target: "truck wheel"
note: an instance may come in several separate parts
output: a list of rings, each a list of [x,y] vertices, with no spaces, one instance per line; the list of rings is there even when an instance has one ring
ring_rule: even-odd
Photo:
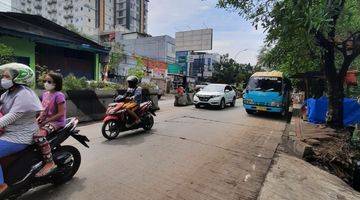
[[[246,109],[247,114],[254,114],[256,112],[252,110]]]

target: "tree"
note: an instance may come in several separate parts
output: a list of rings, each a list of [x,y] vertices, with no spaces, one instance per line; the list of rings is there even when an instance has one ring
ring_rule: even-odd
[[[1,65],[15,61],[14,60],[14,50],[10,47],[9,47],[4,44],[0,43],[0,65]]]
[[[234,60],[230,58],[228,54],[226,54],[221,56],[220,62],[215,64],[214,67],[214,71],[211,82],[221,83],[232,84],[236,84],[246,82],[250,75],[247,71],[247,68],[248,70],[250,64],[240,64],[238,63]]]
[[[285,0],[281,1],[271,0],[219,0],[218,5],[219,7],[238,10],[240,15],[251,21],[256,28],[260,25],[267,31],[266,45],[274,45],[274,47],[270,52],[268,59],[281,64],[280,68],[287,69],[288,71],[301,70],[312,68],[317,68],[323,70],[327,81],[329,98],[329,113],[330,119],[328,123],[336,127],[343,127],[343,110],[344,84],[345,76],[349,68],[360,53],[360,0]],[[278,58],[284,59],[280,62]]]
[[[132,75],[137,77],[137,78],[141,80],[141,79],[145,77],[145,74],[144,69],[145,65],[141,57],[139,56],[135,56],[136,62],[136,66],[134,68],[130,68],[128,72],[128,75]]]

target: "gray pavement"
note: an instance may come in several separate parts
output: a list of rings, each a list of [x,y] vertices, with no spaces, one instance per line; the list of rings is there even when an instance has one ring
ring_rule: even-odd
[[[20,199],[27,200],[43,200],[47,199],[58,200],[90,200],[101,199],[105,200],[116,199],[192,199],[196,200],[207,199],[256,199],[259,193],[285,126],[285,121],[272,116],[250,116],[246,114],[240,103],[234,108],[228,108],[224,110],[202,109],[196,109],[192,106],[188,107],[173,107],[173,100],[168,98],[159,102],[161,109],[157,114],[155,126],[151,132],[135,131],[124,134],[114,141],[107,141],[100,133],[101,123],[96,123],[80,127],[81,133],[87,135],[91,140],[89,150],[72,140],[66,142],[79,148],[82,154],[82,165],[74,179],[65,185],[56,187],[50,185],[31,191]]]

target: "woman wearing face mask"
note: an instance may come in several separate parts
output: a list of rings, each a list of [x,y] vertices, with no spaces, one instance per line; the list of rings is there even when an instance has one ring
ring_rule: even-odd
[[[34,142],[38,145],[43,157],[45,163],[44,167],[35,175],[38,177],[44,176],[48,174],[53,171],[56,167],[52,157],[51,148],[46,138],[47,135],[56,131],[62,128],[66,125],[66,104],[65,95],[61,92],[62,88],[62,76],[58,73],[51,72],[46,75],[45,80],[44,87],[46,91],[42,96],[42,104],[44,109],[38,118],[38,122],[40,126],[40,131],[34,135]]]
[[[38,97],[28,86],[32,84],[34,80],[34,72],[28,66],[16,63],[12,63],[0,66],[0,74],[2,75],[1,82],[1,87],[7,91],[0,97],[1,104],[0,111],[4,116],[0,118],[0,128],[5,128],[5,131],[0,134],[0,158],[10,155],[23,150],[29,145],[33,143],[33,136],[39,129],[38,125],[36,122],[36,114],[43,109]],[[0,193],[5,191],[8,187],[6,183],[4,183],[3,173],[0,165]]]

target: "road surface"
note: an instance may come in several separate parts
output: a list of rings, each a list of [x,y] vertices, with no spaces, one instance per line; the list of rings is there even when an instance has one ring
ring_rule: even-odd
[[[161,109],[157,114],[155,126],[151,132],[135,131],[124,134],[114,141],[107,141],[100,133],[101,123],[96,123],[80,127],[81,133],[86,135],[91,139],[90,148],[86,149],[79,144],[72,140],[66,142],[80,148],[82,155],[82,166],[72,181],[64,185],[56,187],[48,185],[29,192],[20,199],[27,200],[95,200],[99,199],[106,200],[118,199],[125,200],[164,199],[209,200],[256,199],[258,195],[285,126],[285,121],[273,116],[248,116],[238,101],[237,107],[222,110],[208,109],[196,109],[192,106],[186,107],[173,107],[173,100],[166,99],[159,102]]]

